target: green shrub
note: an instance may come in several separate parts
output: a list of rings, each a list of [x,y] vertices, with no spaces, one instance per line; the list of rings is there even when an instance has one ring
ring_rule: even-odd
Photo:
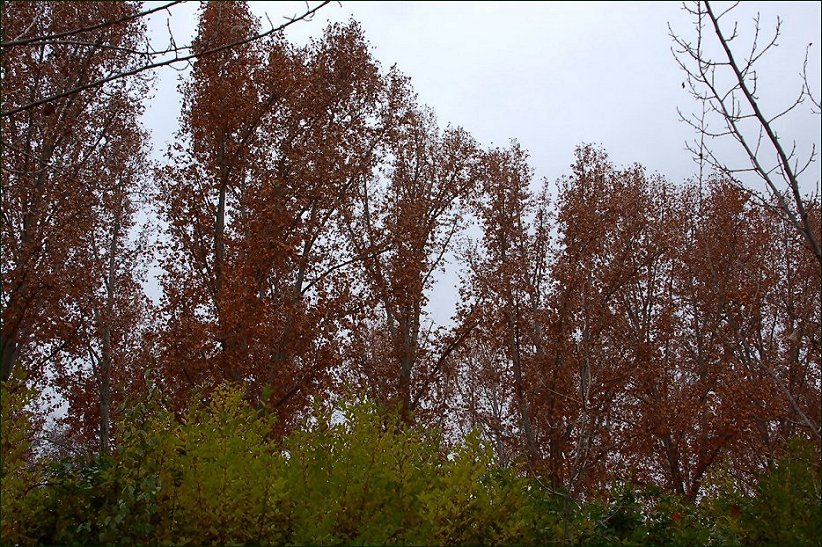
[[[182,417],[167,411],[157,392],[149,392],[144,400],[122,411],[116,452],[90,462],[67,460],[32,466],[27,443],[31,434],[31,416],[24,410],[33,392],[3,392],[2,529],[4,543],[115,544],[444,544],[641,545],[817,545],[820,538],[819,459],[815,445],[791,443],[772,472],[762,475],[755,496],[745,496],[728,477],[713,476],[698,504],[655,488],[616,484],[604,500],[589,500],[580,506],[513,468],[494,465],[492,450],[473,432],[448,455],[438,433],[402,423],[396,415],[368,403],[340,405],[308,416],[302,429],[277,442],[271,440],[272,419],[247,404],[242,388],[225,384],[214,391],[206,403],[198,397]]]
[[[381,411],[371,404],[364,403],[359,405],[343,405],[319,415],[314,424],[294,433],[286,440],[282,474],[286,481],[293,521],[293,542],[300,544],[352,543],[357,544],[411,543],[427,543],[418,508],[418,498],[435,483],[439,457],[439,440],[436,434],[400,426],[397,415]]]
[[[493,467],[491,447],[482,444],[477,434],[472,432],[454,455],[443,463],[437,481],[431,489],[423,493],[420,499],[425,522],[431,527],[430,543],[447,544],[521,543],[532,532],[526,528],[532,521],[530,502],[525,480],[517,476],[514,470]]]
[[[822,540],[822,499],[820,495],[820,464],[819,453],[811,443],[795,439],[787,445],[786,451],[778,461],[774,470],[760,478],[755,496],[747,500],[742,509],[743,520],[742,525],[746,531],[746,543],[753,545],[819,545]]]
[[[450,458],[442,453],[441,440],[437,433],[403,425],[396,414],[385,412],[369,404],[343,405],[326,413],[286,439],[282,473],[289,496],[292,518],[293,542],[299,544],[439,544],[522,543],[525,537],[534,537],[532,525],[536,520],[528,483],[513,470],[496,468],[492,463],[492,451],[473,434]]]
[[[279,456],[274,445],[268,438],[272,428],[272,420],[262,415],[245,402],[242,389],[224,384],[213,393],[207,406],[197,405],[187,414],[184,425],[177,429],[182,454],[178,458],[179,483],[175,492],[175,543],[216,544],[236,543],[267,544],[284,542],[288,517],[283,512],[284,499],[283,482],[279,475]]]
[[[104,497],[109,501],[96,517],[97,543],[153,543],[171,540],[174,530],[175,510],[175,484],[179,478],[181,468],[179,426],[173,414],[165,409],[158,393],[151,389],[144,399],[123,410],[117,428],[119,433],[117,449],[112,455],[113,462],[105,469],[100,487],[105,491]]]
[[[225,384],[214,391],[208,404],[195,403],[182,419],[178,419],[155,400],[148,399],[128,414],[118,429],[124,433],[115,457],[115,464],[106,472],[104,488],[112,502],[99,515],[100,528],[98,541],[102,543],[172,543],[176,544],[279,543],[284,539],[281,515],[282,496],[276,471],[278,458],[274,445],[266,438],[271,430],[271,420],[262,416],[244,401],[242,388]]]
[[[32,416],[27,407],[37,394],[34,390],[26,389],[21,383],[11,381],[0,384],[0,444],[2,448],[0,455],[0,530],[4,542],[25,544],[36,541],[31,532],[29,524],[35,516],[30,512],[31,503],[29,499],[37,486],[39,477],[29,458],[32,432]]]

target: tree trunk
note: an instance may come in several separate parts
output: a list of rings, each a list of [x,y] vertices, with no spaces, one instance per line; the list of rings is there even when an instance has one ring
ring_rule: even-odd
[[[108,454],[110,449],[110,395],[111,357],[112,350],[111,345],[111,330],[110,319],[106,319],[106,324],[104,327],[102,343],[102,356],[100,366],[99,390],[100,422],[99,432],[100,454]]]
[[[101,454],[108,454],[110,447],[110,386],[112,362],[112,343],[111,338],[113,325],[114,307],[114,301],[116,293],[116,268],[118,252],[118,244],[120,228],[120,217],[118,212],[114,218],[108,252],[108,267],[105,280],[106,290],[106,300],[105,313],[103,317],[101,337],[102,352],[99,371],[100,422],[99,437]]]
[[[404,316],[401,320],[400,330],[399,334],[402,338],[399,344],[401,348],[399,358],[400,368],[398,382],[398,394],[400,405],[400,411],[402,420],[407,423],[411,423],[411,375],[414,363],[415,348],[412,343],[411,322],[406,309],[403,314]]]
[[[2,375],[2,381],[5,382],[9,379],[19,356],[19,347],[15,339],[0,335],[0,372]]]

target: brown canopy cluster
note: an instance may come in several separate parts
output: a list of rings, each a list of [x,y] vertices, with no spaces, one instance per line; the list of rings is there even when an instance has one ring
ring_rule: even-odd
[[[138,125],[147,85],[139,76],[123,77],[3,117],[2,380],[25,379],[68,401],[67,430],[75,445],[109,450],[117,435],[109,429],[117,407],[154,384],[176,410],[225,381],[243,384],[253,405],[278,417],[276,435],[291,428],[312,401],[355,395],[396,407],[406,421],[418,421],[460,435],[475,427],[494,445],[500,463],[522,460],[549,484],[581,493],[606,487],[615,476],[664,485],[672,491],[695,497],[707,473],[720,462],[743,477],[767,465],[784,441],[795,434],[818,439],[820,414],[820,265],[800,233],[725,176],[675,185],[638,167],[615,168],[602,150],[583,145],[552,202],[546,184],[537,190],[527,155],[517,144],[486,150],[461,128],[441,128],[432,111],[419,105],[406,76],[377,64],[357,23],[329,26],[321,38],[299,48],[277,33],[246,42],[261,29],[243,2],[211,2],[201,8],[191,73],[182,81],[183,106],[178,133],[163,165],[152,169],[146,157],[147,134]],[[4,112],[127,68],[146,31],[131,2],[67,3],[4,3],[3,41],[88,27],[70,40],[37,41],[4,48],[2,59]],[[464,265],[459,300],[450,325],[438,325],[430,315],[431,288],[449,260]],[[162,299],[154,306],[142,290],[145,268],[159,263]],[[139,210],[158,217],[160,229],[153,244],[136,232]],[[819,204],[807,203],[808,217],[819,231]]]

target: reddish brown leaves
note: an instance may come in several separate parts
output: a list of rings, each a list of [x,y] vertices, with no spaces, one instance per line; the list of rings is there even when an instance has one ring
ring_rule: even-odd
[[[485,258],[475,266],[471,293],[484,313],[474,337],[483,354],[497,357],[478,364],[508,369],[507,418],[514,420],[521,450],[556,483],[583,491],[602,486],[631,467],[639,480],[652,481],[661,475],[671,491],[695,497],[708,470],[726,457],[735,463],[737,473],[751,473],[763,463],[752,456],[771,454],[777,445],[794,434],[812,435],[818,421],[819,389],[809,374],[819,374],[819,357],[798,325],[819,325],[819,291],[809,289],[816,277],[813,257],[772,210],[751,204],[747,193],[722,180],[713,180],[704,193],[689,184],[677,189],[660,179],[648,177],[640,167],[617,171],[602,152],[584,147],[578,153],[573,175],[562,182],[558,206],[558,243],[550,258],[540,254],[539,225],[527,221],[544,217],[512,204],[529,202],[529,195],[519,177],[509,168],[488,171],[492,184],[486,185],[483,213]],[[496,408],[489,383],[506,377],[489,369],[473,390],[474,407]],[[478,419],[488,424],[506,421],[481,412]],[[494,166],[506,166],[504,158],[495,157]]]
[[[164,375],[180,405],[193,387],[228,380],[248,382],[254,397],[288,419],[301,404],[327,384],[328,372],[337,359],[338,331],[347,312],[347,280],[339,268],[345,260],[338,252],[341,236],[337,219],[372,166],[384,85],[356,24],[330,27],[323,40],[298,51],[280,38],[203,57],[196,65],[190,81],[183,85],[184,111],[180,140],[187,143],[172,151],[160,204],[169,226],[169,246],[164,255],[166,273],[163,281],[166,300],[163,331]],[[255,26],[245,4],[214,3],[203,6],[197,45],[232,40],[231,33]]]
[[[2,140],[3,221],[2,226],[3,327],[2,334],[2,380],[14,375],[42,384],[47,379],[57,381],[69,403],[72,431],[88,441],[99,435],[105,444],[108,432],[99,430],[111,406],[111,390],[122,392],[125,386],[111,387],[114,377],[128,378],[123,368],[134,345],[125,340],[138,335],[143,303],[134,272],[141,260],[139,249],[128,240],[135,210],[131,199],[145,173],[143,135],[137,121],[147,85],[139,80],[123,79],[115,83],[74,94],[34,109],[3,117]],[[3,105],[8,110],[127,67],[132,60],[126,52],[141,42],[144,30],[137,20],[72,34],[70,40],[37,42],[3,48]],[[136,6],[122,2],[98,3],[4,3],[3,40],[24,35],[42,35],[91,26],[133,14]]]
[[[146,168],[140,124],[142,83],[123,81],[3,117],[3,294],[2,379],[19,370],[55,384],[69,404],[70,436],[88,447],[96,436],[106,451],[113,408],[150,375],[175,407],[225,380],[243,383],[256,406],[279,415],[279,428],[289,428],[312,399],[350,392],[398,407],[405,418],[453,431],[479,427],[505,464],[521,459],[554,486],[582,493],[604,489],[615,477],[661,483],[673,492],[695,497],[712,468],[725,461],[739,477],[763,467],[789,436],[819,436],[819,264],[782,218],[721,177],[675,186],[637,166],[619,169],[599,149],[582,147],[552,206],[546,186],[535,192],[527,155],[518,145],[484,151],[462,128],[441,129],[432,111],[418,105],[408,80],[395,70],[380,71],[357,24],[331,25],[321,39],[299,49],[279,35],[200,56],[184,83],[181,125],[165,166],[157,170],[154,207],[165,225],[159,255],[163,301],[155,316],[138,284],[147,249],[132,234]],[[3,52],[3,101],[12,108],[122,68],[129,60],[120,53],[141,39],[143,29],[135,22],[78,34],[92,45],[15,46]],[[132,4],[8,3],[3,33],[55,32],[132,12]],[[205,2],[193,48],[199,54],[257,32],[258,23],[243,2]],[[465,277],[452,327],[438,324],[430,314],[432,289],[447,261],[462,258]],[[819,229],[819,207],[808,204],[810,222]]]

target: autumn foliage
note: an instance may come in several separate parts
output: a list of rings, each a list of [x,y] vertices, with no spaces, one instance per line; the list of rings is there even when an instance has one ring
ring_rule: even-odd
[[[28,536],[17,521],[2,527],[20,541],[265,542],[614,542],[656,537],[684,543],[714,540],[685,531],[687,520],[715,523],[700,531],[729,542],[762,539],[752,519],[745,533],[717,524],[738,501],[753,520],[762,498],[784,495],[773,477],[794,476],[797,461],[818,459],[820,436],[820,264],[801,235],[769,204],[721,174],[675,183],[638,165],[616,167],[602,149],[580,145],[566,176],[555,183],[535,181],[527,152],[514,140],[507,147],[485,148],[461,127],[442,126],[431,109],[419,104],[407,76],[379,66],[357,22],[333,25],[306,46],[293,45],[281,33],[210,53],[211,49],[257,34],[260,23],[243,2],[211,2],[202,4],[193,52],[200,55],[180,83],[183,105],[175,140],[160,163],[148,161],[148,133],[138,122],[150,84],[140,76],[126,77],[2,118],[2,268],[3,494],[29,492],[36,461],[51,458],[106,465],[52,471],[48,490],[37,490],[20,518],[45,518],[57,495],[78,496],[77,483],[90,480],[100,498],[82,498],[110,519],[77,527],[93,535],[62,538],[46,519]],[[146,37],[134,3],[3,3],[3,40],[80,29],[71,40],[4,47],[2,58],[4,111],[128,66],[127,51]],[[459,302],[448,318],[432,314],[432,288],[450,267],[460,269]],[[334,519],[318,523],[310,492],[326,487],[337,505]],[[11,439],[41,439],[39,451],[11,449]],[[807,197],[808,221],[819,230],[819,202]],[[214,466],[220,460],[237,475],[220,484]],[[224,506],[199,497],[205,491],[234,496]],[[326,449],[336,451],[357,476],[329,459]],[[152,264],[160,272],[153,288],[144,273]],[[110,536],[121,523],[132,536]],[[348,412],[350,427],[333,422]],[[406,497],[387,496],[399,484]],[[194,518],[201,508],[212,522]],[[172,506],[183,516],[168,521]],[[471,509],[460,514],[453,499]]]

